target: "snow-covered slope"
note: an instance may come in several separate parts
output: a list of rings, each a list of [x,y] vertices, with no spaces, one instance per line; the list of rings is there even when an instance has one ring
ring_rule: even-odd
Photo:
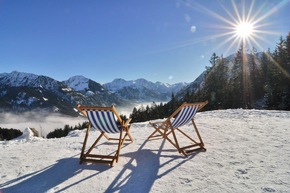
[[[85,76],[78,75],[80,76],[74,76],[65,81],[63,81],[63,83],[77,91],[81,91],[85,90],[89,88],[89,79],[84,77]]]
[[[0,74],[0,83],[2,86],[5,85],[11,87],[21,87],[19,86],[33,87],[35,88],[39,87],[47,89],[58,89],[61,83],[49,77],[45,76],[37,75],[31,73],[27,73],[14,71],[13,72]]]
[[[131,133],[135,141],[125,146],[121,151],[120,161],[112,168],[105,165],[79,164],[79,156],[86,131],[75,131],[67,137],[58,139],[47,139],[31,138],[27,140],[0,141],[1,154],[0,159],[0,193],[20,193],[45,192],[49,193],[64,192],[68,193],[79,192],[91,193],[100,192],[114,192],[139,193],[158,192],[162,193],[175,192],[195,192],[206,193],[229,192],[233,193],[272,192],[287,193],[290,189],[290,166],[289,162],[290,152],[290,111],[249,110],[236,109],[238,110],[222,110],[197,113],[195,121],[205,144],[207,152],[199,152],[187,157],[178,154],[177,150],[168,142],[160,139],[148,141],[147,138],[153,130],[147,122],[131,125]],[[102,149],[109,153],[114,149],[115,145],[110,145],[104,139],[95,151]],[[92,143],[100,133],[96,131],[91,131],[92,138],[89,138],[88,143]],[[186,126],[181,129],[187,130],[192,127]],[[180,144],[187,142],[182,137]]]
[[[177,98],[183,98],[186,93],[186,92],[193,93],[197,92],[199,88],[200,90],[203,86],[204,81],[206,76],[206,71],[205,71],[197,77],[194,81],[186,86],[181,88],[177,93],[177,95],[176,93]]]

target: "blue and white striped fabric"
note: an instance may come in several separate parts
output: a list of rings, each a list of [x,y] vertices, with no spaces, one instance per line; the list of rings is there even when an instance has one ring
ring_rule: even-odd
[[[172,121],[172,124],[173,128],[177,128],[182,126],[188,123],[195,115],[198,109],[198,106],[189,106],[182,108],[182,109],[178,114],[176,118]]]
[[[116,120],[115,115],[112,111],[87,111],[87,115],[92,127],[93,127],[98,130],[101,131],[108,133],[118,133],[121,131],[121,127],[119,125]]]

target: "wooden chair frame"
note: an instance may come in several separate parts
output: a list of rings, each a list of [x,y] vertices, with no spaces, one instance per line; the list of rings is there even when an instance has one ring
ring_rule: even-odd
[[[111,166],[118,162],[120,153],[122,147],[124,142],[127,141],[133,142],[133,138],[130,134],[130,124],[131,119],[128,119],[126,122],[122,120],[116,109],[113,105],[110,107],[97,107],[85,106],[77,105],[77,109],[86,117],[88,117],[87,112],[88,111],[112,111],[116,117],[117,119],[116,121],[120,124],[121,128],[119,135],[119,138],[110,138],[106,132],[102,131],[100,131],[101,133],[95,141],[85,153],[88,138],[89,136],[90,130],[92,126],[90,122],[88,124],[84,141],[80,157],[80,163],[86,162],[95,163],[109,164]],[[91,153],[94,148],[98,143],[102,137],[104,137],[108,140],[117,140],[118,142],[118,146],[116,151],[114,155],[107,155],[95,154]]]
[[[153,133],[148,137],[148,140],[156,138],[163,138],[167,140],[177,149],[179,153],[181,153],[186,156],[196,151],[197,150],[205,150],[203,141],[196,125],[194,121],[194,115],[191,121],[199,141],[195,140],[179,128],[178,127],[174,128],[172,124],[172,119],[185,107],[198,107],[197,111],[198,111],[204,107],[208,102],[209,101],[205,101],[205,102],[192,103],[188,103],[184,102],[179,108],[175,110],[173,114],[164,121],[162,122],[149,122],[150,125],[155,129]],[[178,140],[176,133],[176,130],[190,140],[191,144],[186,146],[181,147]],[[173,137],[173,140],[169,138],[170,133]],[[184,124],[187,124],[190,120],[189,121]]]

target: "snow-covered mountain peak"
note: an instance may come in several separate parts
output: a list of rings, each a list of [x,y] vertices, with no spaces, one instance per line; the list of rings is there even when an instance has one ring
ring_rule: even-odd
[[[0,81],[1,85],[4,85],[12,87],[19,87],[23,86],[36,87],[44,87],[48,89],[54,89],[58,88],[59,84],[58,85],[59,82],[49,77],[40,75],[41,76],[30,73],[28,73],[22,72],[14,71],[10,73],[4,73],[0,75]]]
[[[67,85],[77,91],[81,91],[85,90],[89,88],[89,79],[83,76],[80,75],[74,76],[63,82]]]
[[[171,85],[170,84],[166,84],[159,82],[154,83],[143,78],[138,78],[140,79],[125,81],[127,80],[121,79],[116,79],[109,83],[107,83],[103,84],[104,87],[111,92],[112,92],[116,94],[120,97],[124,99],[132,101],[132,100],[136,100],[141,101],[139,100],[148,101],[162,101],[169,100],[170,97],[172,93],[177,93],[181,88],[182,87],[188,85],[185,83],[179,83]]]
[[[163,83],[159,81],[158,80],[155,84],[159,86],[163,86],[169,88],[171,85],[167,83]]]
[[[16,71],[14,71],[10,73],[4,73],[0,75],[1,80],[0,80],[2,85],[17,86],[25,86],[30,83],[35,81],[38,77],[39,76],[29,73],[20,72]]]
[[[108,90],[112,91],[116,91],[121,89],[125,87],[132,86],[133,82],[134,81],[127,81],[123,79],[119,78],[118,78],[116,79],[115,79],[111,82],[103,84],[103,86],[105,86]]]

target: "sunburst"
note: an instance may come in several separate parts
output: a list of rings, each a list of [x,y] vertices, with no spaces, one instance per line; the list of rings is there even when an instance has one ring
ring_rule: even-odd
[[[200,40],[192,40],[193,44],[204,41],[216,40],[220,39],[220,43],[214,46],[214,50],[226,47],[226,50],[223,50],[224,54],[228,54],[234,50],[234,47],[236,51],[240,47],[242,43],[249,48],[255,47],[263,51],[266,49],[262,47],[262,42],[264,43],[273,44],[263,37],[267,34],[274,35],[278,34],[278,32],[267,30],[267,28],[273,24],[268,22],[267,23],[267,19],[274,13],[286,4],[285,1],[282,1],[278,4],[265,12],[266,7],[265,3],[261,5],[257,8],[254,0],[249,4],[245,4],[250,1],[240,1],[241,4],[237,4],[236,1],[232,0],[230,6],[225,7],[221,2],[220,5],[224,11],[225,14],[218,14],[215,10],[211,10],[193,1],[188,1],[184,2],[185,5],[201,12],[204,14],[207,14],[220,21],[221,25],[213,25],[214,30],[220,30],[220,33],[201,38]],[[187,45],[191,43],[188,41]],[[212,51],[212,49],[207,51]]]

